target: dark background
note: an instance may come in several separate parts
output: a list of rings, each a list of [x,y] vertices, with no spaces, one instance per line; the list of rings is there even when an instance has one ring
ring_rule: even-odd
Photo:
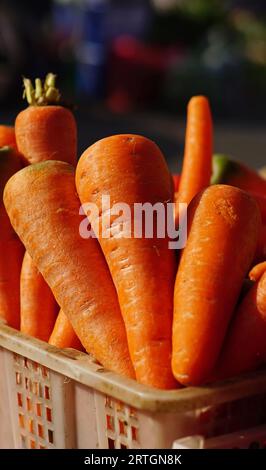
[[[186,106],[190,97],[195,94],[205,94],[209,97],[215,121],[215,151],[228,153],[258,167],[266,164],[265,151],[266,146],[265,125],[266,85],[266,0],[52,0],[0,0],[0,123],[12,123],[18,110],[25,106],[22,100],[22,75],[32,78],[44,76],[49,70],[57,73],[60,88],[66,101],[76,105],[75,111],[79,129],[79,152],[96,140],[110,134],[128,132],[143,134],[155,140],[163,150],[172,169],[176,171],[182,157]]]

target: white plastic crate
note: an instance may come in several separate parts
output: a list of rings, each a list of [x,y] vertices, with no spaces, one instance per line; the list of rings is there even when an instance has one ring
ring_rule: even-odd
[[[45,343],[21,334],[1,323],[0,331],[0,448],[129,448],[170,448],[174,446],[209,448],[264,446],[266,439],[266,371],[261,371],[251,375],[208,387],[186,388],[180,390],[162,391],[143,386],[105,370],[90,356],[73,350],[60,350]]]

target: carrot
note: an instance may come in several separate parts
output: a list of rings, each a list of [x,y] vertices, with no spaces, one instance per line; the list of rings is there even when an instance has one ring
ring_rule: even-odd
[[[112,230],[118,229],[115,215],[104,228],[111,236],[107,238],[100,229],[99,240],[115,284],[122,314],[125,322],[130,353],[137,379],[141,383],[160,388],[172,388],[176,386],[171,370],[171,333],[174,279],[176,267],[174,250],[168,249],[168,237],[158,238],[154,229],[150,238],[145,238],[142,231],[137,239],[133,233],[133,203],[153,203],[162,202],[165,209],[166,201],[173,201],[173,188],[172,179],[163,156],[158,147],[151,141],[141,136],[130,135],[116,135],[100,140],[86,150],[78,162],[76,174],[76,185],[82,204],[91,201],[102,211],[102,195],[110,196],[110,207],[120,201],[128,205],[131,214],[126,216],[126,227],[131,226],[127,235],[112,236]],[[94,230],[97,223],[97,214],[88,216]]]
[[[261,227],[259,234],[255,256],[255,258],[254,258],[256,262],[262,261],[266,259],[266,223],[263,223],[263,225]]]
[[[241,163],[233,160],[224,155],[217,154],[213,158],[213,167],[212,184],[227,184],[238,187],[248,192],[264,198],[266,197],[266,182],[264,178],[255,171]]]
[[[15,132],[14,127],[4,125],[0,125],[0,147],[9,146],[13,147],[13,148],[17,149],[16,143]]]
[[[255,370],[266,361],[266,270],[258,279],[237,309],[233,322],[231,326],[220,358],[217,365],[217,370],[215,376],[216,380],[236,376],[242,373]]]
[[[40,79],[35,80],[36,85],[34,89],[29,79],[24,79],[25,95],[29,104],[27,108],[19,113],[15,122],[15,130],[17,145],[19,150],[24,156],[28,163],[36,163],[46,160],[61,160],[69,163],[74,164],[76,160],[77,148],[77,132],[75,119],[71,111],[60,105],[60,96],[59,92],[55,87],[55,80],[56,76],[52,74],[48,74],[43,85]]]
[[[260,223],[260,216],[258,208],[253,198],[243,191],[233,187],[222,185],[215,185],[208,188],[195,197],[189,208],[188,217],[189,233],[187,243],[182,253],[176,279],[174,295],[173,346],[172,368],[176,379],[183,384],[202,384],[209,376],[220,352],[228,324],[240,293],[244,278],[251,264],[255,251]]]
[[[103,366],[111,370],[130,377],[135,377],[129,355],[125,330],[114,286],[107,266],[99,245],[95,238],[83,239],[79,233],[80,218],[79,213],[80,203],[76,193],[74,173],[74,168],[65,162],[48,161],[39,164],[31,165],[18,172],[8,181],[4,193],[4,202],[12,224],[16,230],[37,267],[50,287],[58,303],[69,319],[80,340],[88,352],[92,353]]]
[[[179,193],[177,203],[189,203],[196,194],[210,184],[211,173],[212,169],[213,135],[212,120],[211,112],[207,98],[203,96],[194,96],[189,102],[187,112],[187,123],[185,141],[185,147],[183,164],[179,186]]]
[[[24,79],[25,95],[30,106],[17,116],[15,126],[18,145],[27,163],[38,163],[45,160],[60,160],[75,164],[76,160],[76,125],[74,117],[70,111],[61,106],[52,106],[52,102],[58,103],[60,98],[59,92],[55,87],[55,78],[54,74],[48,74],[43,86],[40,80],[36,79],[36,88],[34,89],[29,79]],[[21,331],[43,340],[48,341],[55,322],[57,306],[50,289],[34,264],[30,256],[26,253],[22,267],[21,280]]]
[[[79,339],[76,334],[70,322],[67,317],[64,313],[62,309],[61,309],[56,320],[52,333],[49,339],[49,344],[50,344],[59,348],[73,348],[79,350],[83,349]]]
[[[58,311],[58,307],[53,295],[49,287],[38,270],[35,266],[30,255],[26,252],[23,259],[20,282],[21,310],[21,317],[20,330],[24,333],[45,341],[48,341],[54,326],[54,325]]]
[[[16,151],[11,147],[2,147],[0,150],[0,225],[1,228],[0,233],[0,317],[4,319],[9,325],[15,328],[19,328],[20,304],[20,272],[24,249],[22,244],[18,238],[11,225],[3,203],[3,198],[2,196],[4,187],[8,179],[15,173],[22,168],[22,161]]]
[[[266,270],[266,261],[265,261],[256,265],[251,269],[249,273],[249,277],[251,281],[258,281],[263,274]]]

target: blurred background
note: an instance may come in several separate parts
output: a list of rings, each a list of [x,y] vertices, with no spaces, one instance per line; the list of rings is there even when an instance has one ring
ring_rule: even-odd
[[[57,73],[60,88],[66,102],[74,107],[78,122],[80,151],[98,139],[111,134],[129,132],[142,134],[155,140],[163,151],[173,172],[179,168],[183,150],[186,108],[189,98],[195,94],[205,94],[209,97],[215,121],[215,151],[228,153],[257,167],[266,164],[265,110],[266,106],[266,0],[33,0],[0,0],[0,122],[12,124],[17,112],[26,105],[22,100],[22,76],[43,78],[48,71]]]

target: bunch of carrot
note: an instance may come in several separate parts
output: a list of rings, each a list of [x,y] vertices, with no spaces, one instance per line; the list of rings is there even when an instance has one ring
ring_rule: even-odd
[[[222,156],[213,157],[213,139],[212,118],[208,100],[202,96],[193,97],[189,102],[182,174],[173,178],[157,145],[145,137],[130,134],[110,136],[97,142],[82,153],[76,169],[76,124],[72,113],[60,104],[60,95],[55,85],[55,75],[49,74],[43,84],[38,78],[34,87],[28,79],[24,83],[29,106],[16,117],[15,132],[8,128],[5,141],[0,126],[0,145],[7,145],[10,165],[1,187],[5,185],[2,212],[7,234],[16,232],[23,244],[15,237],[16,244],[27,249],[21,269],[22,258],[11,248],[16,261],[16,274],[5,291],[4,280],[0,286],[0,312],[10,324],[23,332],[47,341],[58,347],[73,347],[91,352],[104,367],[153,387],[169,389],[185,385],[195,385],[232,376],[255,369],[266,362],[266,277],[265,246],[266,182],[255,172]],[[158,221],[155,216],[152,237],[146,238],[146,219],[139,235],[135,237],[133,214],[136,203],[160,204],[166,209],[167,203],[175,201],[175,223],[180,224],[179,202],[188,205],[187,242],[180,254],[178,263],[166,229],[163,237],[158,235]],[[96,236],[84,238],[80,235],[80,204],[95,203],[98,213],[89,210],[86,214],[89,226]],[[126,203],[130,210],[124,217],[121,231],[121,219],[101,206],[104,195],[109,195],[110,207],[119,202]],[[10,307],[3,309],[4,290],[8,299],[15,284],[20,306],[12,309],[14,318],[9,317]],[[12,166],[11,155],[15,155],[26,167],[22,169]],[[242,287],[249,272],[252,287],[243,294]],[[5,258],[1,247],[0,264],[2,278]],[[97,230],[100,221],[104,230]]]

